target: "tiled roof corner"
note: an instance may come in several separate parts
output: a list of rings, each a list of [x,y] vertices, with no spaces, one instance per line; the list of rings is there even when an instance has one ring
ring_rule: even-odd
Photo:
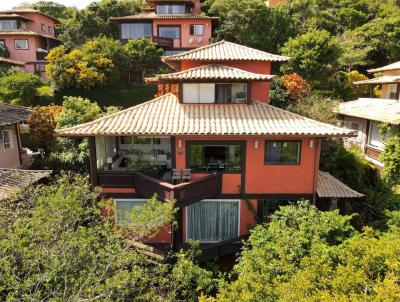
[[[26,107],[8,104],[5,104],[0,102],[0,126],[5,126],[17,123],[19,123],[27,121],[29,117],[34,110]]]
[[[318,176],[317,193],[320,198],[359,198],[364,197],[364,195],[352,189],[342,182],[334,177],[330,173],[326,172],[319,171]]]

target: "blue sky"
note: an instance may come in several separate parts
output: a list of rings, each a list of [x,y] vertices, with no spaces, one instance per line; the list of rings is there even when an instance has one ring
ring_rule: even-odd
[[[57,2],[67,6],[74,6],[78,8],[83,8],[89,4],[90,3],[96,1],[94,0],[53,0],[53,2]],[[9,9],[20,4],[24,2],[37,2],[34,0],[0,0],[0,10],[4,10]]]

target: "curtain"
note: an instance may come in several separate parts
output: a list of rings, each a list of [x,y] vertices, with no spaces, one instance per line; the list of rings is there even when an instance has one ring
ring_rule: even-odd
[[[152,25],[149,23],[124,23],[122,24],[121,25],[121,38],[124,39],[139,38],[148,37],[152,36]]]
[[[188,234],[187,235],[188,239],[197,240],[203,242],[216,242],[230,239],[238,236],[239,218],[239,201],[203,201],[187,207]]]

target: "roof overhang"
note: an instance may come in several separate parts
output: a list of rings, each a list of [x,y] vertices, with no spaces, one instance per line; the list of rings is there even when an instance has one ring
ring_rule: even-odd
[[[327,172],[318,171],[318,175],[317,188],[317,193],[320,198],[360,198],[364,197],[364,195],[352,189],[341,181],[337,179]]]
[[[358,85],[362,85],[367,84],[371,85],[390,84],[395,84],[400,83],[400,75],[398,76],[384,76],[371,79],[367,80],[359,81],[353,83],[353,84]]]

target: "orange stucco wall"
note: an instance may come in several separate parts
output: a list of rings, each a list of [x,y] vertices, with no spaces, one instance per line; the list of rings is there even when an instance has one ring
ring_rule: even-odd
[[[33,31],[40,34],[48,36],[55,37],[54,30],[54,28],[55,22],[51,19],[39,13],[33,12],[18,12],[18,14],[26,17],[34,21],[32,22],[28,22],[28,30]],[[48,26],[54,27],[52,33],[49,33],[48,29]],[[42,30],[41,25],[42,24],[46,25],[44,31]]]
[[[165,25],[169,26],[172,25],[176,25],[181,27],[181,39],[174,39],[174,48],[195,48],[203,46],[208,45],[211,37],[212,31],[211,19],[163,19],[161,20],[153,20],[153,35],[158,37],[158,25]],[[190,25],[204,25],[204,36],[194,36],[190,35]],[[192,41],[192,43],[188,42]]]
[[[222,61],[217,63],[237,68],[251,72],[260,74],[264,74],[268,75],[271,71],[271,62],[253,61]],[[269,103],[269,82],[252,81],[251,96],[252,100],[255,100],[263,102]],[[183,61],[181,64],[181,70],[185,70],[216,62],[198,61]]]

